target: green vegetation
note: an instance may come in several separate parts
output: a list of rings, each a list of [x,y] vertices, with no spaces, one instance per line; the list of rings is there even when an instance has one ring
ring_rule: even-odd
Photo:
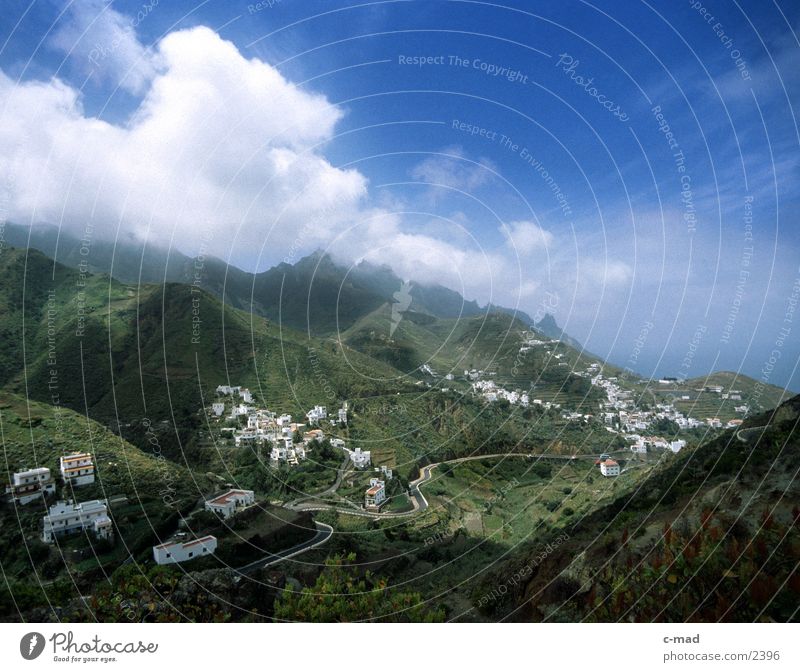
[[[7,249],[0,259],[0,337],[0,426],[6,476],[25,467],[48,466],[56,473],[60,454],[87,450],[95,455],[98,482],[75,493],[79,499],[108,498],[117,535],[113,545],[79,534],[51,547],[38,541],[45,505],[0,506],[0,618],[91,620],[417,620],[521,618],[535,620],[665,619],[790,618],[798,589],[797,486],[792,477],[797,458],[795,431],[800,401],[787,402],[772,414],[752,415],[781,400],[784,391],[727,373],[673,385],[645,385],[564,342],[546,341],[520,354],[521,338],[531,319],[499,309],[486,311],[445,289],[413,286],[413,303],[391,334],[391,296],[400,283],[389,270],[360,266],[350,277],[320,254],[254,277],[234,271],[221,303],[223,268],[209,259],[203,290],[188,285],[178,269],[170,277],[181,283],[126,285],[104,275],[90,275],[54,263],[37,252]],[[732,407],[748,403],[752,411],[740,432],[680,433],[691,442],[680,454],[630,455],[625,440],[598,421],[602,393],[581,372],[594,363],[650,408],[669,399],[695,417],[742,417]],[[207,412],[220,382],[250,387],[257,405],[301,419],[310,406],[348,404],[348,425],[322,426],[328,438],[311,446],[306,460],[294,467],[268,465],[269,445],[239,448],[221,429],[241,422],[211,418]],[[410,512],[407,487],[423,466],[475,455],[482,459],[440,465],[422,488],[430,507],[406,516],[377,518],[325,511],[301,512],[280,506],[297,499],[314,499],[357,511],[373,469],[354,472],[330,437],[372,452],[372,465],[393,468],[384,513]],[[181,567],[153,567],[150,546],[177,531],[218,536],[218,552]],[[500,386],[592,416],[566,420],[559,409],[485,401],[472,393],[463,369],[483,369]],[[312,538],[317,520],[337,530],[325,546],[309,551],[301,563],[283,562],[238,582],[232,570]],[[232,485],[255,490],[259,504],[226,521],[202,510],[202,498]],[[612,451],[624,467],[619,478],[602,478],[590,456]],[[525,567],[525,576],[495,600],[485,597]],[[722,385],[743,397],[724,400],[706,385]],[[671,438],[678,429],[664,420],[651,429]],[[420,370],[427,362],[437,375]]]
[[[490,619],[513,613],[518,620],[617,620],[666,621],[691,620],[795,620],[800,582],[796,571],[800,554],[800,510],[796,505],[800,489],[794,477],[800,446],[795,434],[800,411],[800,397],[794,397],[776,410],[747,420],[751,429],[746,443],[729,431],[692,451],[683,451],[647,477],[636,492],[625,493],[567,529],[570,539],[539,560],[541,547],[555,540],[555,533],[541,536],[537,548],[517,556],[486,578],[475,595],[487,595],[504,576],[529,568],[528,579],[482,607]]]
[[[115,544],[96,540],[90,535],[82,534],[64,538],[54,545],[41,543],[41,520],[47,505],[40,501],[21,506],[4,503],[0,506],[0,562],[7,583],[0,595],[0,616],[16,614],[15,601],[32,606],[44,604],[63,587],[87,586],[131,556],[140,560],[150,557],[151,547],[160,537],[172,534],[182,515],[192,507],[204,480],[201,476],[193,483],[187,470],[162,457],[147,454],[116,436],[96,423],[65,408],[58,409],[6,393],[0,393],[0,422],[6,483],[14,471],[40,466],[49,467],[55,478],[59,472],[59,456],[89,450],[94,454],[96,482],[71,492],[59,485],[57,497],[82,501],[99,498],[109,500],[116,534]]]
[[[442,610],[431,610],[424,606],[421,595],[391,588],[387,580],[373,577],[369,570],[361,577],[350,566],[357,560],[354,553],[346,557],[334,556],[326,561],[326,566],[313,585],[298,592],[286,591],[278,600],[275,606],[275,618],[282,620],[296,620],[308,622],[341,622],[386,620],[406,622],[435,622],[445,620]]]

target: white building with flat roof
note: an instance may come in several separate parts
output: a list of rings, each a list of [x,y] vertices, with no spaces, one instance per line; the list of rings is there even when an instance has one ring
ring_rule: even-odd
[[[327,407],[318,405],[312,408],[306,415],[307,418],[310,424],[314,424],[327,417]]]
[[[221,402],[216,403],[212,403],[212,411],[216,417],[220,417],[224,414],[225,404]]]
[[[254,491],[250,490],[244,490],[232,489],[223,494],[205,502],[205,509],[214,512],[226,519],[231,517],[237,512],[242,509],[253,504],[255,500]]]
[[[675,440],[670,442],[670,448],[672,452],[676,453],[686,446],[686,440]]]
[[[75,487],[94,483],[95,477],[94,473],[95,469],[91,453],[78,453],[60,457],[60,471],[65,484]]]
[[[79,504],[69,501],[60,501],[50,507],[49,514],[43,517],[43,533],[42,538],[45,543],[53,543],[57,537],[90,529],[99,538],[109,539],[113,534],[113,529],[105,500],[90,500]]]
[[[186,542],[177,541],[169,542],[153,547],[153,553],[154,561],[160,565],[179,563],[214,554],[217,547],[217,538],[211,535]]]
[[[363,469],[371,465],[371,451],[362,451],[358,446],[355,450],[350,452],[350,459],[354,466],[359,469]]]
[[[51,475],[50,469],[45,467],[40,467],[33,469],[27,469],[13,474],[11,483],[6,489],[6,493],[12,501],[16,501],[23,505],[40,498],[55,493],[55,483]]]

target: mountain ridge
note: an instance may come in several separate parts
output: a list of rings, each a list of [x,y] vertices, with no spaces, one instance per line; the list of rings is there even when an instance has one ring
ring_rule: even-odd
[[[348,328],[384,303],[394,303],[394,293],[404,287],[404,281],[387,265],[376,265],[364,260],[347,269],[320,249],[299,259],[293,264],[283,261],[265,271],[250,273],[213,256],[190,257],[175,249],[169,249],[131,239],[118,244],[100,239],[87,241],[48,225],[26,226],[7,224],[4,231],[5,242],[12,247],[35,249],[70,268],[109,275],[123,283],[154,283],[175,282],[205,289],[234,307],[261,315],[299,330],[323,336]],[[416,311],[442,318],[468,317],[498,311],[517,317],[551,338],[563,338],[580,350],[580,344],[560,330],[552,315],[547,314],[537,323],[524,311],[490,303],[482,307],[474,300],[467,300],[458,292],[441,285],[416,282],[411,279],[410,294]]]

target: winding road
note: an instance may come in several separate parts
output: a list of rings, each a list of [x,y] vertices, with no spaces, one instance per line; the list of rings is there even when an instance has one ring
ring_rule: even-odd
[[[306,541],[284,550],[276,553],[271,553],[263,558],[235,570],[240,574],[248,574],[271,566],[302,553],[327,543],[333,534],[333,528],[327,524],[315,521],[317,531],[314,537]]]
[[[347,470],[348,455],[344,461],[334,484],[322,492],[293,500],[284,504],[284,508],[296,511],[333,511],[337,513],[377,519],[403,518],[415,515],[426,510],[430,506],[420,487],[431,480],[433,470],[443,465],[449,465],[478,460],[506,458],[522,458],[553,462],[572,463],[578,460],[596,459],[596,455],[582,455],[564,456],[520,453],[501,453],[499,454],[475,455],[453,459],[427,465],[420,469],[420,476],[409,484],[409,494],[412,505],[412,510],[400,512],[371,512],[360,509],[351,503],[352,508],[344,508],[318,501],[322,497],[334,494],[340,485]],[[327,524],[316,521],[317,533],[312,539],[280,552],[267,556],[236,570],[240,573],[247,574],[271,566],[324,544],[330,539],[333,533],[333,528]]]
[[[571,463],[580,460],[590,459],[595,460],[597,455],[585,455],[565,456],[518,453],[502,453],[500,454],[475,455],[453,459],[427,465],[421,468],[419,477],[410,483],[408,493],[411,499],[412,509],[408,511],[398,512],[371,512],[358,508],[353,503],[351,508],[344,508],[319,501],[321,495],[317,495],[295,500],[284,505],[287,508],[297,511],[333,511],[341,514],[358,516],[376,519],[402,518],[414,515],[427,509],[429,505],[419,487],[431,480],[433,470],[442,465],[449,465],[478,460],[505,458],[524,458],[545,461],[567,462]],[[333,493],[329,487],[322,495]]]

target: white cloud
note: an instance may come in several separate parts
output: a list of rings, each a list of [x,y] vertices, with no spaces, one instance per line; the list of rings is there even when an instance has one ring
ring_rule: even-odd
[[[336,169],[316,150],[330,138],[341,113],[322,96],[303,91],[284,79],[276,69],[256,59],[246,60],[234,46],[209,29],[201,27],[168,34],[158,45],[159,68],[129,123],[117,126],[85,115],[78,92],[58,79],[17,83],[0,72],[0,162],[14,177],[8,205],[9,218],[21,221],[45,221],[81,231],[88,222],[96,222],[98,235],[112,235],[117,226],[136,235],[174,242],[190,255],[197,251],[185,242],[196,240],[203,225],[214,225],[212,251],[223,256],[230,250],[258,250],[268,236],[272,245],[292,240],[295,232],[305,226],[305,240],[322,239],[333,223],[351,215],[366,192],[366,179],[358,171]]]
[[[69,55],[71,63],[78,67],[79,71],[90,76],[99,82],[109,82],[135,94],[141,93],[155,73],[154,55],[138,41],[134,27],[134,20],[114,10],[106,0],[76,0],[70,4],[63,23],[53,35],[52,46]]]
[[[590,303],[602,286],[622,286],[631,279],[625,263],[581,263],[598,255],[593,245],[580,246],[570,237],[543,229],[533,221],[513,221],[500,227],[498,236],[485,226],[478,234],[462,212],[446,218],[429,217],[441,225],[420,227],[400,212],[411,210],[397,196],[369,203],[366,177],[357,171],[334,167],[321,152],[343,114],[324,97],[294,86],[268,63],[243,57],[236,47],[206,27],[172,32],[153,48],[151,69],[137,81],[144,88],[136,110],[125,124],[113,124],[87,115],[77,90],[62,80],[15,82],[0,71],[0,169],[10,178],[7,204],[8,218],[20,222],[49,222],[81,234],[90,222],[97,237],[110,237],[120,233],[171,243],[187,254],[207,253],[262,267],[324,247],[344,259],[364,259],[392,266],[403,278],[449,286],[469,298],[534,311],[538,294],[557,285],[562,297],[584,292]],[[423,160],[413,170],[413,178],[470,192],[486,183],[494,168],[486,161],[471,161],[457,148]]]
[[[501,232],[505,238],[507,246],[518,254],[523,256],[527,256],[537,251],[540,251],[552,245],[554,241],[554,236],[534,222],[526,221],[513,221],[500,227]]]
[[[412,168],[411,173],[412,179],[432,185],[439,185],[469,192],[485,184],[491,179],[496,168],[490,160],[484,158],[476,162],[467,158],[460,147],[450,147],[428,157]]]

